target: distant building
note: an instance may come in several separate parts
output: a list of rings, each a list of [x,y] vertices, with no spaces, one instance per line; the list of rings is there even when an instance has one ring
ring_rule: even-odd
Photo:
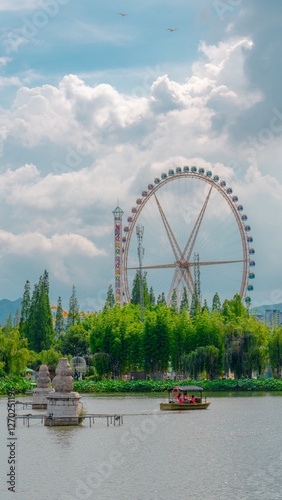
[[[275,326],[279,327],[282,323],[282,312],[279,310],[272,310],[270,309],[265,311],[265,321],[272,330],[274,326]]]

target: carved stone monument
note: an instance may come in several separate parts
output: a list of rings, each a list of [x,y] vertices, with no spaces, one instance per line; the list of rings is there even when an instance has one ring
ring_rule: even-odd
[[[72,370],[68,361],[67,358],[61,358],[56,369],[56,375],[53,380],[53,386],[56,392],[50,393],[47,397],[47,418],[45,418],[45,425],[53,426],[56,425],[77,425],[81,422],[78,414],[79,400],[82,397],[76,392],[71,392],[74,384],[74,378],[71,376]]]
[[[46,365],[41,365],[39,369],[36,388],[33,389],[33,394],[32,409],[47,409],[47,395],[52,392],[54,392],[54,390],[51,386],[50,374]]]

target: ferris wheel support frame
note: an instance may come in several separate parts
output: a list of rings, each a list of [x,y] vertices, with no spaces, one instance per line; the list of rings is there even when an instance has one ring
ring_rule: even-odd
[[[122,276],[123,286],[127,301],[130,302],[130,293],[128,283],[128,277],[127,273],[128,269],[136,269],[134,268],[128,268],[127,262],[128,260],[128,253],[132,235],[135,225],[142,210],[153,195],[158,200],[155,193],[166,184],[174,180],[184,178],[194,178],[205,182],[211,186],[208,194],[186,245],[184,250],[181,255],[182,262],[180,261],[181,266],[188,275],[188,283],[192,276],[189,268],[195,264],[188,262],[192,252],[193,248],[199,229],[209,198],[212,188],[215,188],[224,198],[230,207],[238,226],[242,244],[243,256],[242,260],[234,261],[208,262],[199,262],[199,265],[204,265],[237,262],[243,262],[243,270],[240,291],[239,293],[242,299],[246,296],[247,276],[250,268],[249,247],[249,242],[247,241],[244,223],[241,219],[236,202],[232,201],[233,195],[228,193],[220,183],[219,178],[216,180],[201,173],[193,171],[182,171],[177,173],[172,174],[160,179],[143,198],[137,207],[129,227],[125,244],[123,248],[123,272]],[[149,266],[143,266],[143,269],[147,268],[170,267],[176,267],[176,263],[171,265]],[[183,260],[192,238],[194,232],[193,240],[188,253],[189,257],[186,261]],[[162,218],[167,232],[170,225]],[[169,239],[176,239],[171,230],[171,236]],[[182,277],[187,284],[187,275],[185,279],[182,272]],[[179,248],[176,241],[176,248]]]

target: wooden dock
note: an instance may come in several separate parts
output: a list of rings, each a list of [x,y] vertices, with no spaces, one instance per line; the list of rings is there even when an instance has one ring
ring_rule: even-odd
[[[86,414],[84,415],[79,415],[78,418],[81,424],[82,420],[88,419],[90,427],[95,423],[95,419],[106,419],[108,428],[110,424],[111,425],[119,425],[119,426],[123,424],[123,414]],[[36,420],[40,420],[40,423],[45,424],[45,421],[52,421],[52,415],[42,415],[38,414],[36,415],[29,413],[31,414],[15,415],[15,420],[22,420],[24,425],[30,426],[30,421]],[[62,419],[70,417],[59,417]]]
[[[17,401],[16,400],[15,405],[21,405],[23,409],[27,409],[28,407],[32,407],[32,402]]]

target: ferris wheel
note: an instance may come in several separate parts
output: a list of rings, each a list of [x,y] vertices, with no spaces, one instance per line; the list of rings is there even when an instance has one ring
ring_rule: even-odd
[[[253,290],[252,280],[256,277],[253,271],[255,263],[252,259],[255,251],[252,247],[253,239],[250,235],[251,228],[247,221],[248,217],[233,190],[217,175],[196,166],[185,166],[171,169],[153,181],[136,201],[136,206],[132,207],[131,213],[127,218],[127,224],[124,228],[123,245],[123,288],[126,301],[130,302],[130,292],[136,272],[140,271],[140,260],[138,263],[137,241],[134,228],[144,226],[143,245],[145,251],[141,270],[146,276],[148,287],[152,286],[156,297],[164,291],[167,305],[171,304],[172,294],[176,292],[178,305],[185,287],[190,302],[195,289],[202,300],[206,299],[209,305],[216,291],[222,300],[232,298],[237,292],[246,303],[250,305],[251,299],[248,293]]]

